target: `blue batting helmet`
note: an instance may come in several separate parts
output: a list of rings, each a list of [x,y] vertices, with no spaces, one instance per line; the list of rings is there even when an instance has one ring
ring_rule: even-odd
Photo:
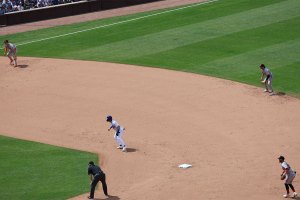
[[[106,119],[107,122],[111,122],[112,120],[112,116],[108,115]]]

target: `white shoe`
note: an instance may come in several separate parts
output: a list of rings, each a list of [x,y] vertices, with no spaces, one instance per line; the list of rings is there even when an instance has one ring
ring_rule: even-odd
[[[266,88],[264,91],[265,92],[269,92]]]
[[[284,198],[288,198],[289,196],[289,194],[284,194],[283,196]]]
[[[122,150],[122,152],[127,152],[127,150],[125,146],[124,146]]]
[[[296,198],[298,195],[295,191],[292,196],[294,198]]]

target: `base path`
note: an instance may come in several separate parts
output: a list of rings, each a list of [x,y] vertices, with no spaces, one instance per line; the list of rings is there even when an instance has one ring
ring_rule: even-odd
[[[149,11],[166,8],[178,6],[189,4],[203,2],[207,0],[164,0],[156,2],[127,7],[96,12],[78,15],[54,19],[35,22],[5,27],[1,27],[1,35],[11,34],[15,33],[52,27],[56,26],[69,24],[82,22],[100,19],[131,14],[142,12]]]
[[[281,154],[285,155],[291,165],[296,169],[300,169],[299,151],[300,107],[300,100],[286,96],[269,96],[259,88],[224,80],[194,74],[151,68],[146,68],[126,65],[84,61],[76,61],[53,59],[19,58],[20,68],[14,68],[8,65],[8,59],[0,56],[0,133],[4,135],[66,147],[95,152],[100,155],[101,165],[107,174],[109,191],[113,200],[159,200],[163,199],[182,200],[208,199],[213,200],[238,200],[243,199],[252,200],[281,199],[284,192],[283,182],[278,179],[281,171],[277,158]],[[123,139],[128,143],[129,153],[123,153],[117,149],[112,132],[107,131],[108,125],[105,120],[107,114],[114,116],[118,122],[127,128]],[[176,166],[183,163],[193,164],[192,168],[184,170]],[[105,199],[100,186],[96,193],[97,199]],[[300,187],[300,180],[296,177],[295,182],[296,189]],[[73,199],[86,199],[88,193]]]

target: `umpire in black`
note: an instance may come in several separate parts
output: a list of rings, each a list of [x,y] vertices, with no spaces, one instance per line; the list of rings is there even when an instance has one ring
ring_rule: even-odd
[[[106,178],[105,174],[104,173],[99,166],[95,165],[93,161],[90,161],[88,165],[88,175],[90,175],[91,184],[90,195],[88,198],[88,199],[92,199],[94,198],[94,194],[95,188],[98,182],[101,181],[102,183],[103,190],[105,195],[108,197],[107,189]]]

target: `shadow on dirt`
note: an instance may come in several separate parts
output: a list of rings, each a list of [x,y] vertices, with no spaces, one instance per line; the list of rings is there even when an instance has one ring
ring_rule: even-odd
[[[137,149],[133,148],[126,148],[126,149],[128,153],[132,153],[138,151]]]
[[[27,65],[26,65],[22,64],[24,65],[19,65],[16,67],[21,68],[27,68],[29,66]]]
[[[119,200],[121,199],[117,196],[110,196],[108,197],[103,199],[101,198],[102,199],[98,198],[94,198],[94,200]]]

